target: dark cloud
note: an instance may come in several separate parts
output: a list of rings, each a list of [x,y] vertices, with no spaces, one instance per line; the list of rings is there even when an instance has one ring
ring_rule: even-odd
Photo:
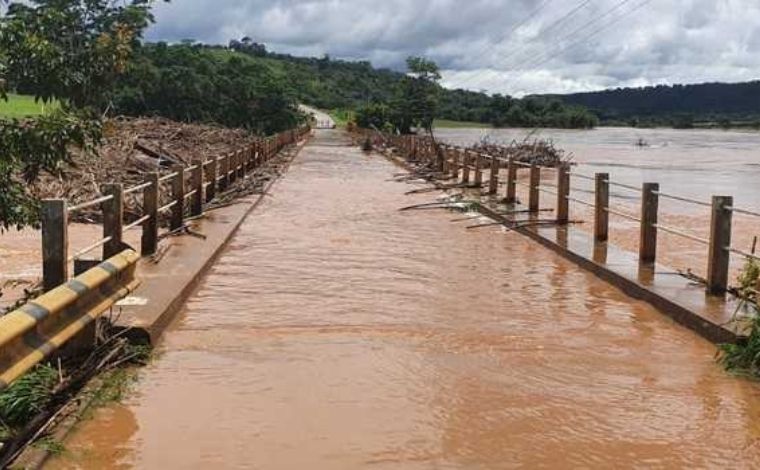
[[[425,55],[438,61],[444,70],[444,84],[514,94],[581,91],[608,87],[716,80],[736,81],[760,78],[760,3],[755,0],[431,0],[215,0],[178,0],[156,6],[157,24],[149,31],[148,39],[174,41],[191,38],[213,43],[223,43],[247,35],[277,51],[306,55],[326,54],[349,59],[371,60],[377,66],[401,68],[407,55]]]

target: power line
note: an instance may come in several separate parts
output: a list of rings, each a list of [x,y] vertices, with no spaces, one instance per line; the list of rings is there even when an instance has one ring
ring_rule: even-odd
[[[589,28],[603,19],[613,14],[632,1],[633,0],[622,0],[602,14],[592,19],[583,25],[562,38],[556,43],[559,45],[555,52],[560,52],[566,48],[561,43],[571,39]],[[542,57],[546,55],[544,51],[539,57],[538,61],[536,61],[536,57],[531,57],[515,66],[514,69],[519,69],[528,66],[532,69],[531,65],[535,62],[540,62]],[[550,56],[553,52],[549,52]]]
[[[538,63],[532,64],[530,68],[536,68],[552,60],[571,47],[583,44],[593,37],[610,28],[624,18],[637,11],[653,1],[654,0],[645,0],[637,5],[629,11],[625,12],[607,24],[593,31],[587,35],[567,46],[562,47],[544,59],[539,61]],[[509,86],[517,80],[514,78],[505,84],[505,87]],[[628,3],[626,1],[622,3]]]
[[[529,43],[533,43],[540,39],[544,38],[547,34],[569,19],[590,3],[593,0],[583,0],[571,10],[559,18],[528,41]],[[522,55],[523,52],[530,48],[526,45],[516,49],[498,61],[497,64],[502,65],[504,64],[513,57]],[[479,86],[482,82],[482,77],[478,79],[478,75],[474,75],[474,83],[472,76],[469,80],[473,86]],[[483,72],[479,75],[483,76],[488,72]]]
[[[501,36],[501,40],[497,42],[502,42],[512,36],[519,29],[530,21],[537,15],[550,3],[555,0],[544,0],[543,2],[520,21],[514,25],[507,33]],[[480,48],[479,53],[469,59],[472,61],[479,59],[495,47],[487,45]]]

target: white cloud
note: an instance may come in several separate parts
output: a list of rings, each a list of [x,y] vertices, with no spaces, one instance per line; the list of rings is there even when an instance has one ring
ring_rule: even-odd
[[[375,65],[401,68],[407,55],[425,55],[440,62],[446,85],[513,94],[583,91],[610,87],[709,81],[738,81],[760,78],[760,3],[755,0],[437,0],[217,0],[213,2],[198,0],[176,0],[155,6],[158,23],[149,31],[148,39],[173,41],[189,38],[220,44],[247,35],[277,51],[306,55],[330,54],[335,57],[371,60]]]

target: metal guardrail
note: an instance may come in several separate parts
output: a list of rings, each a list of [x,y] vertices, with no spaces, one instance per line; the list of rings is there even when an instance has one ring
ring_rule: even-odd
[[[304,136],[311,129],[307,126],[294,131],[287,131],[270,137],[258,139],[245,148],[224,157],[211,159],[204,162],[196,161],[186,168],[176,164],[168,174],[148,173],[145,182],[125,189],[121,184],[103,185],[103,196],[70,207],[64,199],[42,200],[43,265],[43,288],[48,291],[67,281],[69,272],[68,262],[76,261],[98,248],[103,247],[103,259],[109,258],[123,249],[122,237],[124,232],[143,227],[141,254],[145,256],[152,255],[157,248],[158,232],[160,213],[171,210],[170,231],[182,225],[187,202],[193,217],[202,214],[204,202],[210,202],[218,192],[224,191],[234,180],[245,175],[246,171],[257,167],[265,163],[284,146]],[[100,205],[103,216],[103,237],[72,255],[68,256],[68,214],[73,213]],[[124,197],[141,192],[143,200],[143,213],[134,221],[124,227]],[[170,183],[171,203],[158,207],[162,183]],[[224,165],[225,171],[217,178],[220,163]],[[185,192],[188,174],[190,190]]]
[[[311,130],[307,125],[295,131],[287,131],[267,138],[257,139],[249,146],[221,159],[215,158],[206,162],[194,161],[187,169],[175,164],[169,174],[148,173],[145,182],[126,189],[120,184],[107,184],[102,187],[103,196],[70,207],[63,199],[42,200],[42,215],[43,286],[46,293],[0,319],[0,389],[5,388],[82,331],[119,300],[135,290],[139,283],[135,276],[135,268],[140,257],[134,250],[125,248],[122,238],[124,232],[142,227],[141,256],[153,255],[157,249],[160,212],[171,210],[170,231],[182,226],[185,215],[185,203],[189,200],[190,216],[202,215],[204,201],[209,202],[232,182],[245,176],[247,170],[263,165],[286,145],[299,140]],[[72,255],[68,256],[68,214],[100,205],[103,219],[103,237]],[[101,247],[105,261],[69,280],[69,263]],[[143,215],[124,227],[124,196],[143,192]],[[159,208],[161,182],[171,183],[170,202]],[[225,164],[226,172],[219,180],[215,177],[220,162]],[[185,192],[187,174],[191,189]]]
[[[121,299],[134,291],[139,284],[139,280],[135,278],[135,269],[139,256],[133,250],[126,250],[8,314],[0,318],[0,390],[5,388],[78,334]]]

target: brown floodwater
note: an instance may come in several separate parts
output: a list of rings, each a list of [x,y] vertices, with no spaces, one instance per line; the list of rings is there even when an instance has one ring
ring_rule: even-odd
[[[301,153],[263,205],[249,217],[165,337],[155,362],[141,371],[133,394],[122,404],[101,409],[79,427],[51,468],[147,468],[376,469],[611,468],[753,468],[760,459],[760,386],[728,375],[713,361],[715,346],[521,235],[496,229],[466,230],[460,215],[442,211],[397,211],[403,206],[432,201],[434,194],[403,195],[415,186],[393,180],[400,170],[378,155],[368,156],[343,145],[339,135],[324,130]]]
[[[659,182],[661,191],[709,203],[713,195],[734,196],[734,206],[760,212],[760,160],[757,151],[760,146],[760,132],[737,130],[687,130],[619,128],[599,128],[594,130],[522,129],[443,129],[436,132],[441,140],[460,145],[470,145],[484,140],[504,144],[540,138],[552,141],[575,165],[572,171],[591,176],[598,172],[608,173],[613,181],[638,188],[644,182]],[[701,276],[706,276],[708,246],[702,243],[660,231],[658,243],[658,258],[663,264],[683,271],[690,270]],[[710,207],[661,198],[659,214],[661,224],[704,239],[709,237]],[[639,223],[611,214],[610,219],[610,239],[612,243],[632,251],[638,250]],[[736,214],[733,223],[733,247],[750,252],[755,236],[760,236],[760,218]],[[611,205],[613,209],[635,216],[640,214],[640,193],[620,187],[611,187]],[[593,203],[593,182],[575,176],[571,180],[572,196]],[[571,218],[586,222],[579,227],[589,232],[593,230],[593,211],[582,204],[571,203]],[[731,262],[732,281],[744,265],[744,258],[734,255]],[[554,207],[554,195],[542,194],[542,207]],[[555,173],[546,170],[542,178],[546,184],[554,184]],[[518,195],[527,201],[527,189],[518,186]],[[520,175],[527,180],[527,169]],[[504,170],[502,180],[507,178]]]

